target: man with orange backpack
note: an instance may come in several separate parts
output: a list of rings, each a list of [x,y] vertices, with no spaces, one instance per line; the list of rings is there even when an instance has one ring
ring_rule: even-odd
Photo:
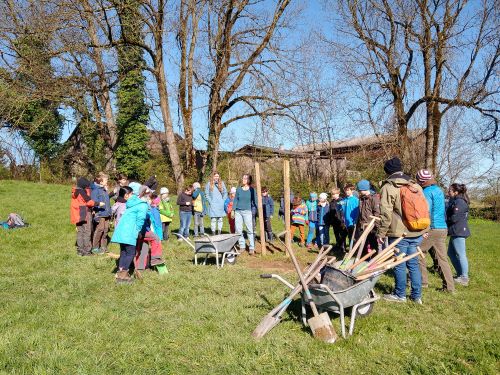
[[[397,246],[401,253],[408,255],[414,254],[422,241],[422,235],[426,232],[430,222],[429,211],[427,202],[420,186],[410,180],[410,177],[403,173],[403,165],[399,158],[395,157],[385,162],[384,169],[388,177],[383,181],[380,193],[380,209],[381,221],[377,233],[378,243],[384,243],[387,236],[389,244],[393,242],[398,238],[404,236]],[[406,268],[409,272],[411,287],[410,300],[422,305],[422,282],[418,259],[415,257],[394,267],[395,287],[393,294],[384,295],[384,299],[393,302],[406,302],[406,285],[407,281]]]

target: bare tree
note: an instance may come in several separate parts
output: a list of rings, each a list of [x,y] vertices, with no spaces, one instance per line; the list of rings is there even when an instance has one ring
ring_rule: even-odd
[[[275,74],[274,69],[279,70],[279,61],[273,57],[273,52],[277,52],[277,47],[272,45],[272,37],[281,26],[280,21],[290,2],[289,0],[278,0],[274,9],[268,18],[265,14],[259,14],[255,7],[260,1],[253,2],[246,0],[219,0],[210,2],[207,22],[209,57],[213,65],[212,74],[202,83],[209,87],[208,114],[208,124],[209,128],[205,174],[209,174],[217,167],[221,132],[232,123],[245,119],[279,115],[286,115],[287,110],[293,107],[297,102],[290,103],[280,98],[273,97],[267,90],[260,90],[268,80],[269,75]],[[248,111],[236,110],[239,104],[247,107]],[[248,81],[253,80],[254,84]]]

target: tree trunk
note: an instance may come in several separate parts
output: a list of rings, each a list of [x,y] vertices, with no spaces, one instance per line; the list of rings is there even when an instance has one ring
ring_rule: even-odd
[[[96,66],[97,74],[98,78],[99,92],[97,95],[102,108],[103,108],[106,120],[106,128],[108,135],[106,151],[106,170],[115,170],[116,165],[113,152],[115,150],[117,138],[116,133],[116,126],[111,103],[109,86],[107,82],[104,64],[102,57],[101,48],[99,47],[100,43],[94,21],[95,21],[91,16],[85,16],[88,26],[87,30],[90,40],[94,46],[91,50],[91,56]],[[90,4],[85,0],[83,4],[86,14],[93,14]],[[95,120],[101,123],[100,118]]]
[[[207,155],[206,162],[204,167],[203,176],[204,178],[208,178],[217,168],[218,162],[219,145],[220,137],[220,119],[218,124],[210,125],[207,149]]]
[[[184,175],[177,148],[176,143],[172,120],[170,114],[170,109],[168,99],[168,92],[166,83],[166,79],[164,71],[163,61],[161,57],[161,52],[157,55],[160,57],[156,67],[156,72],[155,76],[157,83],[161,110],[169,155],[173,170],[174,176],[176,182],[177,192],[180,193],[184,187]]]

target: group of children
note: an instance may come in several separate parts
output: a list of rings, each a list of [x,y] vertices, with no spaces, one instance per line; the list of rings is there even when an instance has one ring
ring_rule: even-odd
[[[290,228],[292,239],[298,230],[300,239],[299,246],[307,246],[307,248],[318,248],[330,243],[330,228],[332,228],[336,241],[336,246],[341,250],[345,250],[348,237],[351,242],[360,236],[366,226],[370,221],[370,216],[380,216],[380,198],[367,180],[360,180],[357,185],[357,191],[354,185],[347,184],[344,188],[345,197],[340,198],[340,188],[332,188],[331,193],[331,198],[328,202],[328,194],[324,192],[319,195],[315,192],[310,193],[309,199],[305,201],[298,195],[291,197],[291,224]],[[378,249],[376,234],[376,226],[369,234],[365,243],[365,250]],[[307,239],[305,233],[305,226],[308,226]],[[282,207],[279,214],[283,214]]]
[[[72,223],[76,225],[77,235],[77,253],[82,256],[105,253],[109,242],[108,233],[112,222],[114,229],[111,241],[120,244],[120,255],[116,277],[117,282],[133,282],[128,272],[133,263],[136,274],[140,278],[140,272],[148,267],[153,267],[164,263],[162,256],[162,240],[168,239],[168,229],[174,215],[172,206],[170,202],[168,189],[162,187],[158,196],[149,185],[143,185],[138,182],[129,182],[124,174],[117,177],[117,185],[112,191],[108,187],[108,176],[102,172],[97,174],[92,183],[84,178],[79,178],[72,192],[71,207],[70,214]],[[110,205],[113,199],[115,204]]]

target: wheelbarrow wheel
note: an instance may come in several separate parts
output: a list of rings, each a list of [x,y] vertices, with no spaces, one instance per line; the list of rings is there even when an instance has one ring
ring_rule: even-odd
[[[374,305],[373,301],[372,303],[367,304],[362,306],[357,309],[357,313],[358,317],[364,317],[369,315],[372,313]]]
[[[236,264],[237,258],[237,256],[233,254],[228,254],[226,257],[225,262],[227,262],[227,264],[232,265]]]

